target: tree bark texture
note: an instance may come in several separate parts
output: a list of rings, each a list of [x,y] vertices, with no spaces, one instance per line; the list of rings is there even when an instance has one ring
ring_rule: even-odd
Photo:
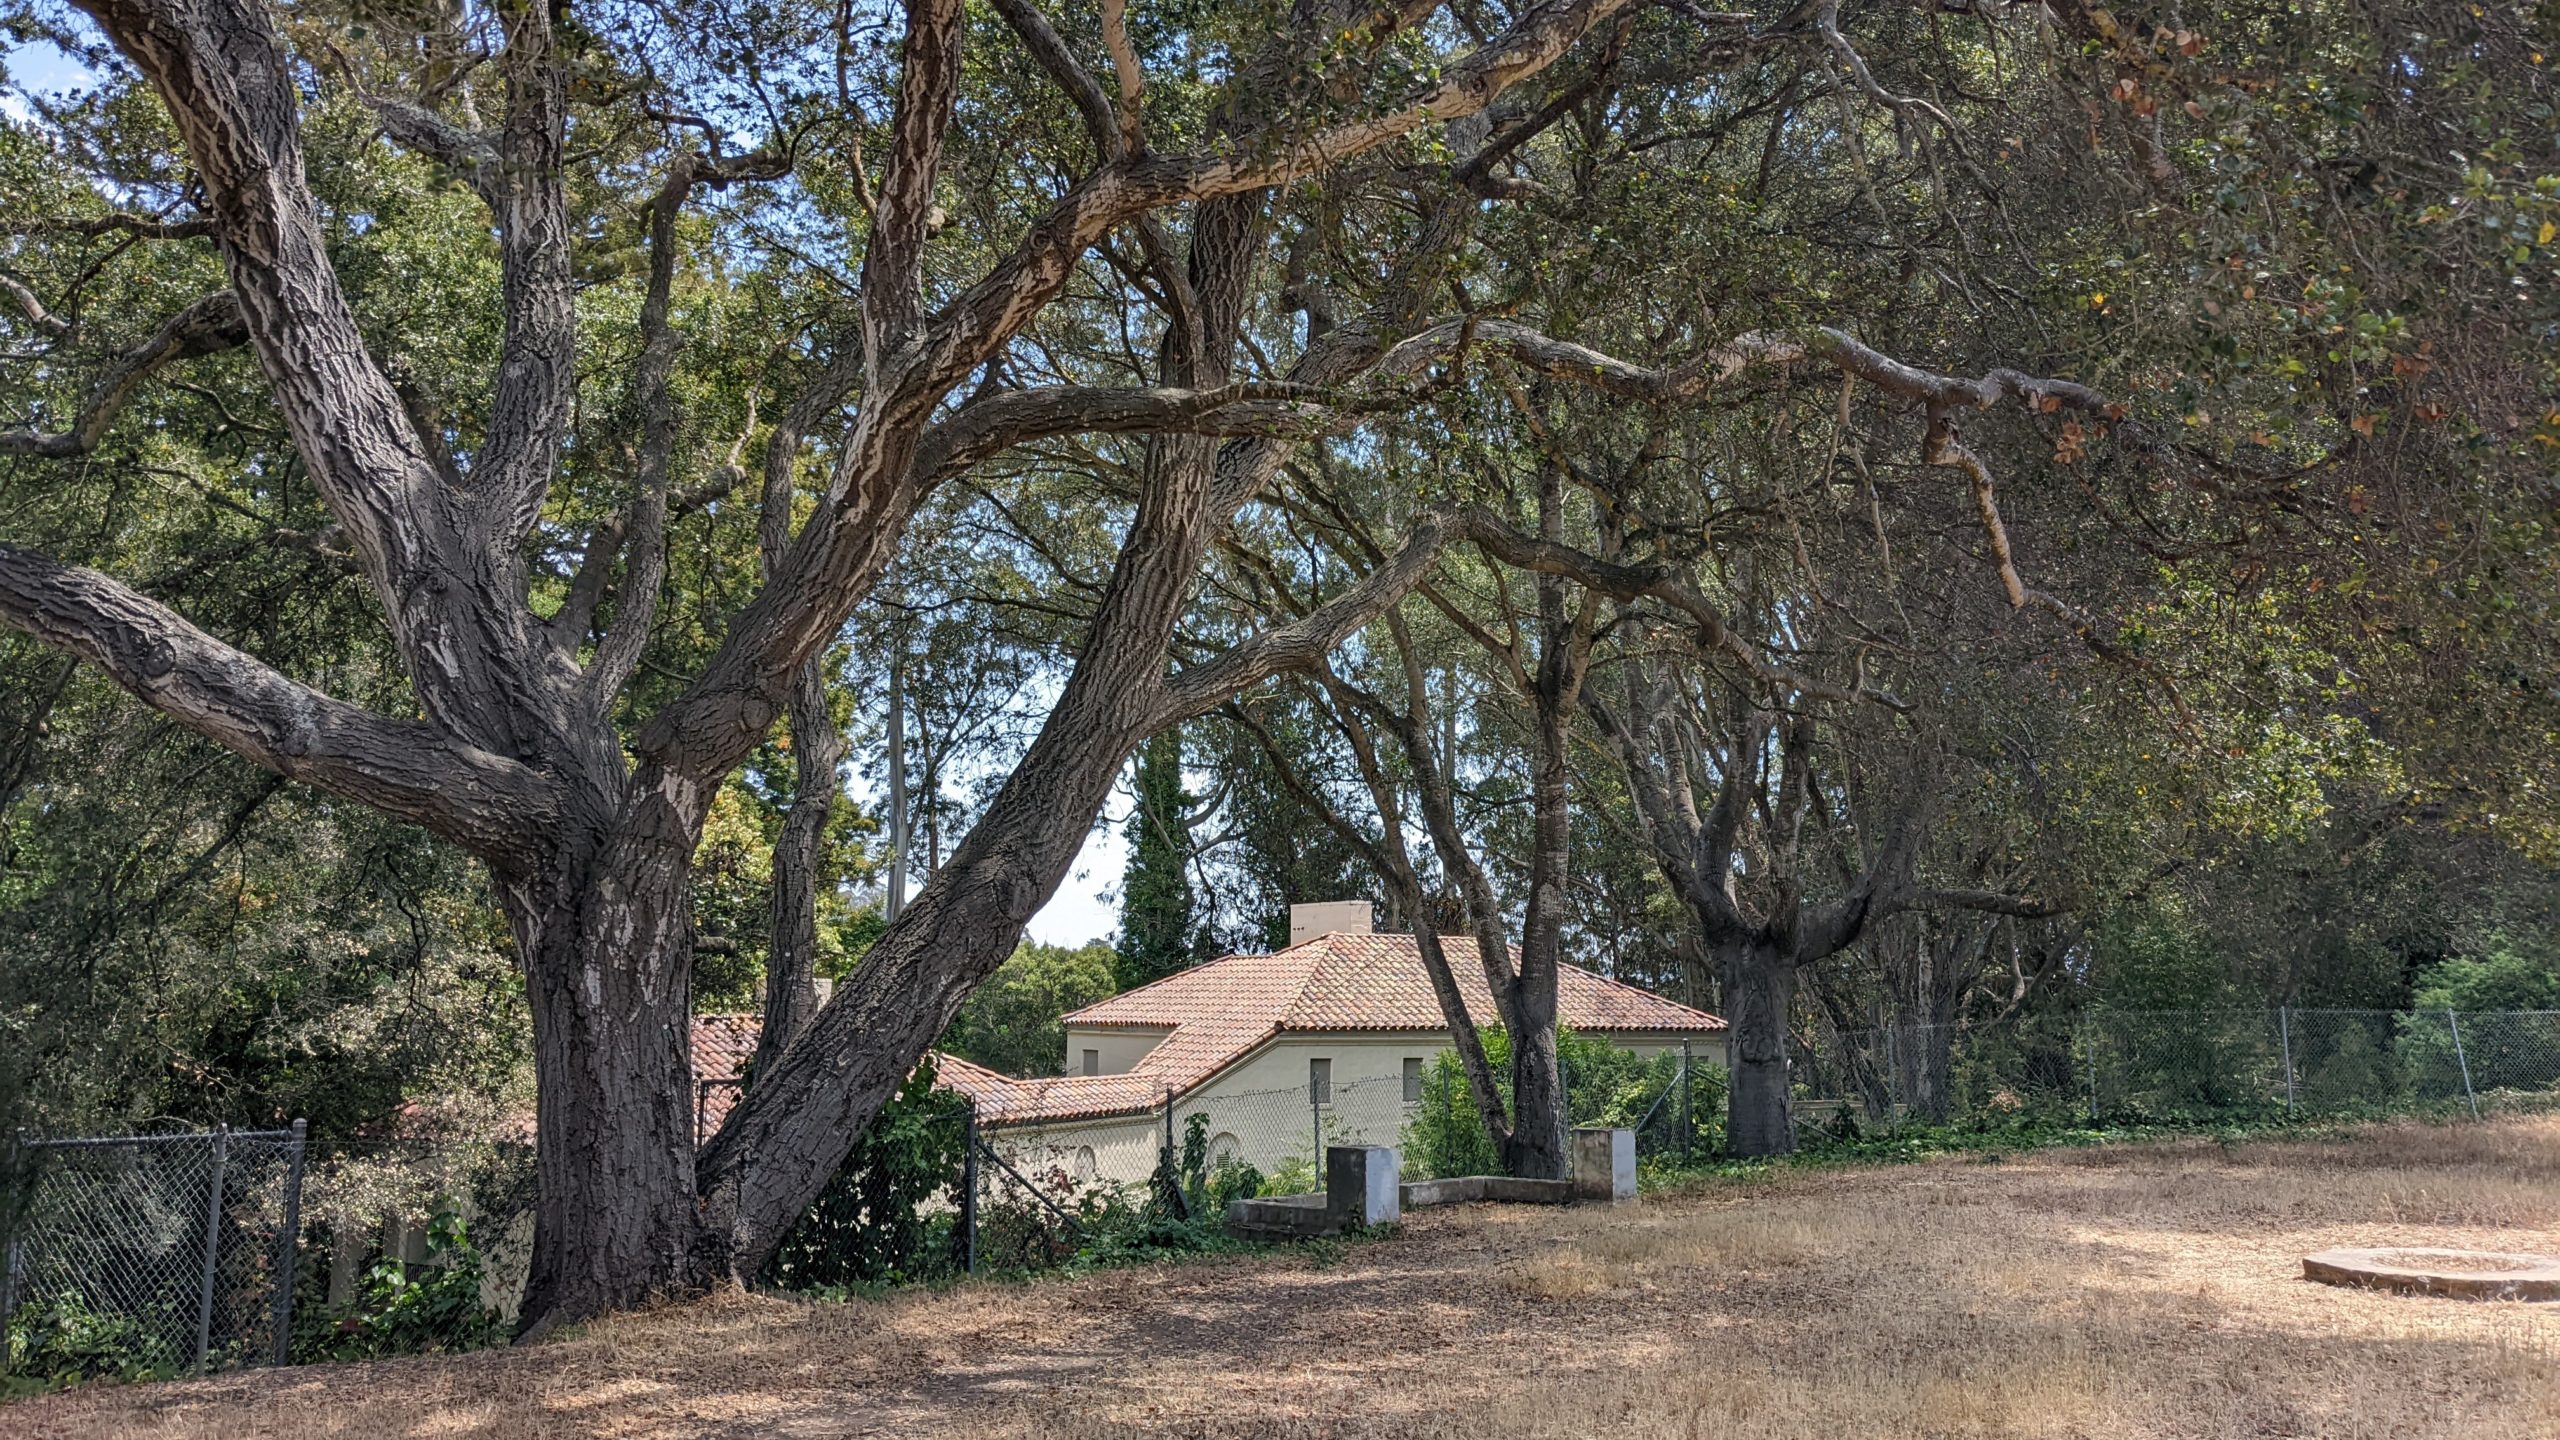
[[[1791,1115],[1788,1018],[1795,988],[1796,966],[1767,946],[1744,943],[1733,946],[1719,956],[1728,1032],[1730,1075],[1726,1144],[1730,1153],[1747,1157],[1791,1154],[1796,1147]]]
[[[827,826],[841,788],[838,770],[848,748],[827,704],[819,660],[810,661],[796,683],[789,709],[795,771],[794,796],[773,847],[763,1019],[753,1066],[754,1075],[765,1074],[817,1010],[816,965],[818,946],[817,896],[820,858]]]

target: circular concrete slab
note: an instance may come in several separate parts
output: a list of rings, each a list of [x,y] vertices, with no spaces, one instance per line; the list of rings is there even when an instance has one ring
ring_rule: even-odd
[[[2423,1248],[2330,1249],[2304,1258],[2305,1278],[2329,1284],[2385,1289],[2397,1293],[2434,1295],[2469,1299],[2560,1300],[2560,1256]]]

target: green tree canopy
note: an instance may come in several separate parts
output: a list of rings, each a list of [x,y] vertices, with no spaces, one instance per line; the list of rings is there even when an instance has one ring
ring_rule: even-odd
[[[1100,942],[1076,948],[1025,942],[974,992],[940,1042],[940,1049],[1011,1076],[1047,1076],[1065,1073],[1065,1043],[1061,1016],[1116,994],[1116,952]]]

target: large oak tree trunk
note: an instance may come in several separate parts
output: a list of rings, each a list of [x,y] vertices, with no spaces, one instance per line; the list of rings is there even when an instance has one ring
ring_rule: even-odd
[[[1795,966],[1784,956],[1766,945],[1735,946],[1720,958],[1729,1034],[1730,1083],[1726,1146],[1729,1153],[1746,1157],[1790,1154],[1796,1148],[1789,1103],[1788,1020],[1795,984]]]
[[[1513,1127],[1504,1147],[1507,1172],[1525,1178],[1564,1179],[1568,1167],[1566,1098],[1557,1049],[1557,1027],[1553,993],[1550,989],[1541,1000],[1522,995],[1521,1030],[1512,1037]]]
[[[508,888],[508,906],[527,967],[535,1033],[539,1194],[533,1264],[522,1312],[525,1330],[698,1289],[710,1280],[697,1233],[689,1028],[691,947],[688,870],[702,815],[691,785],[678,779],[643,776],[615,814],[594,816],[604,836],[591,855],[571,856],[547,885]]]

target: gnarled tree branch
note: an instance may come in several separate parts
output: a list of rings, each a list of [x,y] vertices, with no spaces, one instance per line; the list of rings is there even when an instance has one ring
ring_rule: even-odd
[[[31,430],[0,431],[0,453],[47,458],[68,458],[91,453],[145,382],[166,366],[180,360],[236,348],[247,341],[238,301],[226,290],[196,301],[163,324],[151,337],[120,356],[96,382],[77,420],[68,429],[54,433]]]
[[[502,867],[528,861],[558,803],[547,782],[527,766],[452,740],[425,723],[390,719],[312,690],[200,630],[164,606],[104,575],[0,544],[0,621],[94,665],[145,703],[275,774],[307,782],[435,832]]]
[[[1416,523],[1397,552],[1342,593],[1294,621],[1257,633],[1212,659],[1179,672],[1168,681],[1166,704],[1154,727],[1161,728],[1208,712],[1235,694],[1279,673],[1311,667],[1350,636],[1392,607],[1428,573],[1444,547],[1462,528],[1453,517],[1433,514]]]

